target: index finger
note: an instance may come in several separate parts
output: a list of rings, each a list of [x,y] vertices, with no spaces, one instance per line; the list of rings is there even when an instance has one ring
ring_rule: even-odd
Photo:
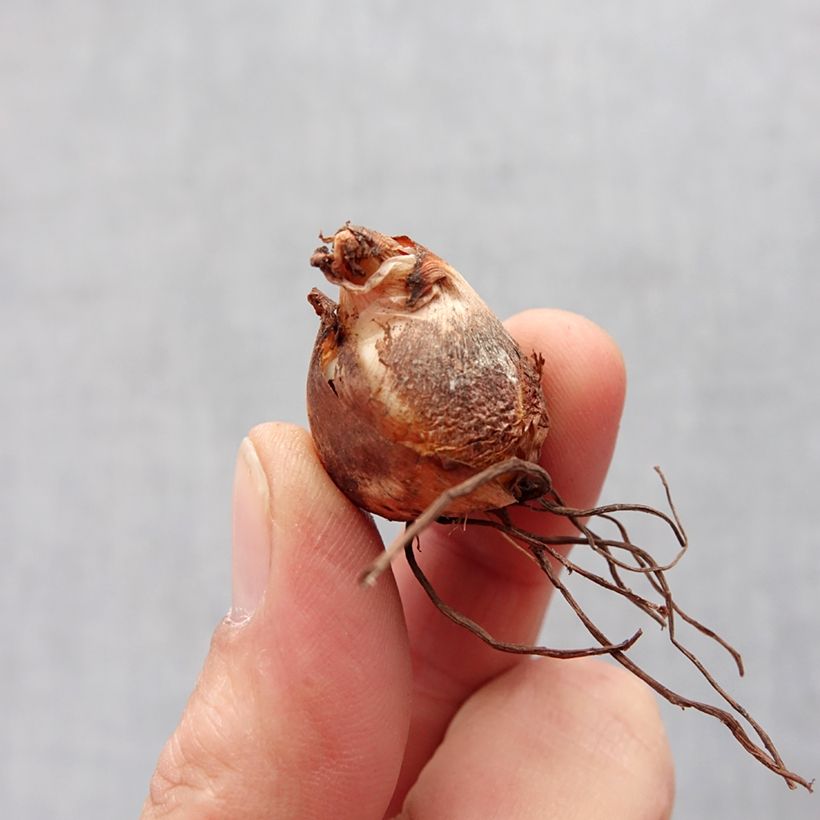
[[[531,310],[510,319],[506,325],[526,353],[537,350],[545,359],[542,382],[552,424],[540,460],[567,503],[579,507],[591,506],[598,497],[613,451],[624,398],[625,378],[622,357],[612,339],[593,323],[578,315],[556,310]],[[535,641],[552,589],[543,573],[494,531],[479,527],[457,528],[436,525],[422,536],[420,561],[434,588],[449,605],[478,622],[497,639],[524,643]],[[479,687],[521,661],[521,657],[496,651],[442,616],[431,603],[404,562],[399,561],[394,569],[404,607],[413,656],[414,694],[410,734],[394,805],[400,806],[403,795],[443,737],[444,731],[461,704]],[[519,510],[517,523],[548,536],[571,533],[569,522],[532,511]]]

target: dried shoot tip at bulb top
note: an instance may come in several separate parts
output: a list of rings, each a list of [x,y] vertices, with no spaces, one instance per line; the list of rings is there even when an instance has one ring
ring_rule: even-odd
[[[432,252],[405,236],[390,237],[349,223],[329,237],[320,237],[328,246],[319,247],[310,259],[340,291],[338,305],[315,288],[308,297],[321,320],[309,370],[307,398],[310,427],[322,462],[335,482],[356,505],[392,520],[414,520],[445,491],[486,468],[513,457],[536,463],[548,429],[548,417],[540,380],[543,359],[525,355],[491,311],[457,271]],[[441,514],[455,517],[503,507],[542,493],[546,488],[529,478],[507,473],[454,501]]]

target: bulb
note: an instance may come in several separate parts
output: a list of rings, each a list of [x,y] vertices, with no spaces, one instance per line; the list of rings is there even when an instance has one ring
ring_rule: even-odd
[[[349,223],[330,237],[320,237],[325,244],[312,255],[311,264],[321,269],[328,280],[340,288],[338,305],[316,288],[308,296],[321,321],[310,364],[307,389],[308,418],[319,455],[333,481],[357,506],[392,520],[413,520],[445,491],[487,467],[512,457],[536,462],[549,425],[540,379],[543,358],[525,356],[492,312],[458,272],[432,252],[405,236],[390,237]],[[443,515],[457,517],[506,506],[520,500],[526,491],[515,476],[505,475],[452,502]]]

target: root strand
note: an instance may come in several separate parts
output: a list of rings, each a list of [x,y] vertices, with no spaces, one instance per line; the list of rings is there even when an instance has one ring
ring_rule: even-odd
[[[784,779],[791,789],[799,785],[812,792],[813,782],[787,769],[771,738],[749,712],[724,689],[694,653],[677,638],[677,618],[720,645],[731,656],[741,676],[744,672],[741,654],[715,632],[685,612],[674,599],[665,574],[677,565],[688,549],[688,540],[673,502],[667,480],[659,468],[655,468],[661,480],[670,513],[640,504],[609,504],[579,510],[566,505],[541,467],[515,458],[493,466],[442,494],[417,520],[411,523],[361,576],[361,582],[371,586],[399,552],[403,551],[414,575],[435,606],[448,618],[499,651],[564,659],[607,654],[675,706],[697,710],[722,722],[745,750],[765,766]],[[578,649],[559,649],[506,642],[494,638],[484,628],[443,601],[421,569],[414,554],[413,543],[419,533],[435,521],[453,521],[441,516],[454,499],[467,496],[485,483],[507,473],[530,479],[545,490],[540,497],[527,503],[527,507],[567,519],[577,531],[577,535],[543,536],[512,525],[507,509],[496,511],[488,517],[457,522],[498,529],[504,538],[532,558],[600,646]],[[736,716],[727,710],[680,695],[656,680],[626,654],[642,634],[640,630],[624,641],[613,643],[585,612],[557,573],[556,565],[622,597],[664,628],[670,642],[698,671],[722,700],[751,727],[761,743],[755,742]],[[619,516],[634,513],[655,517],[668,526],[679,546],[673,560],[661,565],[646,550],[633,543],[627,528]],[[571,561],[559,547],[586,546],[604,560],[611,581]],[[659,603],[633,591],[625,579],[627,573],[645,579]],[[587,525],[590,518],[605,522],[617,530],[618,538],[602,538]]]

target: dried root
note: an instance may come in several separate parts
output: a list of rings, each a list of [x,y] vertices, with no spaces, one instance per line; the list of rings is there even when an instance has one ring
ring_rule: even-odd
[[[689,542],[672,500],[667,482],[660,468],[656,468],[666,495],[670,514],[645,505],[615,504],[577,510],[566,506],[551,484],[548,474],[538,465],[512,458],[487,469],[445,492],[408,526],[362,576],[362,582],[371,585],[399,552],[403,551],[414,574],[436,607],[449,619],[462,626],[494,648],[506,652],[564,658],[608,654],[673,705],[702,712],[722,722],[751,756],[784,779],[790,789],[802,786],[811,792],[814,783],[787,769],[772,740],[756,720],[716,680],[697,656],[677,638],[678,618],[723,647],[732,658],[741,676],[744,672],[740,653],[713,631],[685,612],[674,599],[666,575],[685,554]],[[414,555],[413,541],[433,521],[455,522],[441,515],[455,500],[472,494],[478,487],[505,474],[514,474],[520,500],[530,508],[569,520],[578,534],[547,537],[521,529],[512,523],[505,509],[497,510],[486,518],[471,518],[457,522],[493,528],[536,563],[600,646],[573,650],[556,649],[502,642],[489,635],[484,628],[443,602],[424,574]],[[732,711],[682,696],[663,685],[632,660],[627,653],[642,631],[619,643],[612,642],[586,613],[554,569],[554,564],[624,598],[665,629],[671,644],[691,663]],[[627,528],[618,516],[623,513],[637,513],[657,517],[670,529],[679,546],[676,556],[666,564],[658,564],[646,550],[632,542]],[[558,550],[569,545],[588,547],[606,563],[608,578],[585,569]],[[645,578],[657,600],[651,600],[633,591],[624,579],[628,572]],[[617,538],[604,538],[589,527],[588,520],[606,522],[617,531]],[[751,735],[738,718],[744,719],[752,731]]]

